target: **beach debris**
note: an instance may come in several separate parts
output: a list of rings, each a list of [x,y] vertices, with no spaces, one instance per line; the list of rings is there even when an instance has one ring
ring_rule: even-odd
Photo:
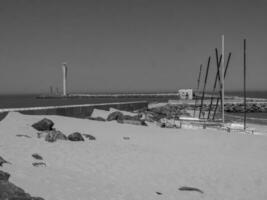
[[[93,136],[89,134],[82,134],[82,135],[90,140],[95,140],[97,139]]]
[[[87,119],[97,121],[106,121],[104,118],[100,117],[94,117],[88,116],[90,117],[86,117]]]
[[[57,140],[67,140],[67,138],[61,131],[55,130],[54,130],[47,132],[47,135],[45,137],[45,141],[51,142],[55,142]]]
[[[160,192],[156,192],[157,195],[162,195],[162,193]]]
[[[15,136],[20,137],[31,138],[31,137],[25,134],[18,134]]]
[[[130,140],[130,137],[123,137],[124,140]]]
[[[10,174],[6,172],[0,170],[0,181],[8,181],[8,180],[10,176]]]
[[[33,124],[32,127],[39,131],[43,131],[52,130],[53,126],[54,126],[54,122],[52,120],[45,118]]]
[[[38,160],[43,160],[42,156],[38,155],[40,154],[35,153],[31,155],[33,156],[32,157]]]
[[[68,138],[71,142],[72,141],[84,141],[84,138],[83,138],[81,133],[77,132],[75,132],[71,134],[68,136]]]
[[[117,111],[110,113],[107,118],[107,121],[111,121],[116,120],[119,122],[122,122],[123,118],[123,114],[121,112]]]
[[[7,161],[3,158],[0,156],[0,166],[2,167],[3,164],[11,164],[11,163]]]
[[[36,167],[42,166],[46,166],[46,163],[42,162],[35,162],[31,164]]]
[[[204,192],[201,190],[197,188],[193,187],[183,186],[184,187],[180,187],[179,190],[182,191],[195,191],[203,194]]]

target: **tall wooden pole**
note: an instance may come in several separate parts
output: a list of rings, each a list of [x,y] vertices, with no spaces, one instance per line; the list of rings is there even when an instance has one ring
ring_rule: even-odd
[[[244,130],[246,130],[246,39],[244,39]]]
[[[209,120],[213,104],[214,94],[217,86],[217,82],[219,78],[220,72],[220,65],[222,56],[221,55],[219,61],[218,58],[217,48],[215,49],[216,55],[216,61],[217,71],[214,84],[212,93],[210,102],[208,115],[207,119],[208,118]]]
[[[224,35],[222,35],[222,50],[221,55],[222,53],[221,68],[221,93],[222,97],[221,95],[222,103],[221,107],[222,111],[222,121],[223,125],[225,123],[224,108]]]
[[[197,88],[196,92],[199,92],[200,80],[201,79],[202,67],[203,67],[201,63],[200,68],[200,69],[197,82]],[[196,108],[197,102],[198,98],[199,97],[195,96],[195,103],[194,112],[194,116],[195,118]]]
[[[201,105],[199,113],[199,118],[201,118],[201,114],[203,106],[204,98],[205,96],[206,86],[209,70],[211,56],[210,58],[209,56],[208,60],[206,72],[204,85],[202,95],[201,101]]]

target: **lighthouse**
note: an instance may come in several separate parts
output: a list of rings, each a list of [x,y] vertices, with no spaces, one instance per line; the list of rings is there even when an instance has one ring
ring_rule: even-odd
[[[62,65],[63,81],[63,96],[67,96],[67,65],[68,64],[64,63]]]

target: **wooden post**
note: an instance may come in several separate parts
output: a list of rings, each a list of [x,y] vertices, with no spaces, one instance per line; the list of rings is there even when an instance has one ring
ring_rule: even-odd
[[[211,56],[210,58],[209,56],[208,60],[206,72],[205,80],[202,94],[201,105],[199,113],[199,119],[201,116],[203,106],[203,103],[205,95],[206,86],[208,75],[210,63]]]
[[[246,130],[246,39],[244,39],[244,130]]]
[[[201,79],[202,67],[203,67],[201,63],[200,67],[199,76],[198,77],[197,84],[197,88],[196,92],[199,92],[200,80]],[[197,102],[198,98],[199,97],[195,96],[195,101],[194,112],[194,116],[195,118],[196,108]]]
[[[224,35],[222,35],[222,50],[221,55],[222,53],[221,70],[221,96],[222,102],[220,103],[222,103],[221,107],[222,111],[222,121],[223,125],[225,123],[224,108]]]

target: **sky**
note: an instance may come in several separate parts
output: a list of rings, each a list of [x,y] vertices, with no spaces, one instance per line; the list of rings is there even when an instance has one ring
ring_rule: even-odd
[[[267,90],[267,66],[266,62],[267,54],[267,1],[263,0],[165,0],[57,0],[0,0],[0,94],[33,93],[48,93],[50,85],[62,91],[62,75],[61,64],[66,61],[68,68],[68,92],[139,92],[162,91],[176,91],[180,88],[196,88],[200,64],[204,66],[203,75],[206,68],[208,57],[211,56],[211,62],[208,80],[208,90],[212,88],[216,72],[215,57],[215,48],[221,48],[221,34],[225,35],[225,54],[232,53],[229,69],[225,82],[225,90],[242,90],[243,78],[243,39],[247,38],[247,89],[252,90]],[[204,76],[201,81],[203,88]]]

